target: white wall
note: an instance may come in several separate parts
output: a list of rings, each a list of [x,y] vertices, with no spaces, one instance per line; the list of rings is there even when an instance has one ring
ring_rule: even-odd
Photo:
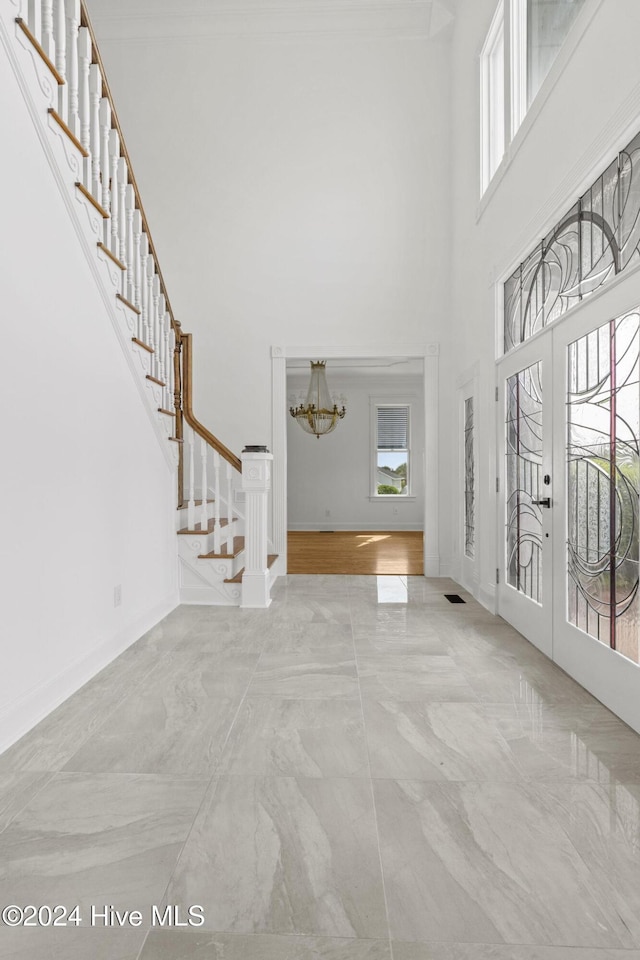
[[[2,595],[2,669],[0,673],[0,751],[35,723],[176,604],[176,554],[172,524],[175,507],[174,482],[56,184],[4,51],[0,57],[0,126],[11,133],[11,146],[2,151],[1,170],[4,186],[1,222],[0,280],[4,339],[2,375],[3,445],[0,508],[0,588]],[[122,586],[122,606],[114,608],[114,586]]]
[[[584,6],[595,13],[562,72],[552,71],[540,92],[539,101],[517,136],[504,170],[483,208],[479,208],[479,53],[497,4],[495,0],[460,0],[452,51],[453,85],[453,261],[452,265],[453,319],[457,346],[454,377],[464,380],[472,369],[478,376],[479,395],[477,402],[478,493],[476,508],[480,589],[483,601],[492,603],[496,564],[495,419],[495,337],[500,281],[560,217],[640,127],[640,62],[637,56],[637,38],[640,34],[640,5],[637,0],[589,1]],[[607,319],[607,292],[602,293],[603,319]],[[462,532],[459,525],[456,540],[458,565]]]
[[[293,530],[341,529],[358,530],[423,529],[424,514],[424,407],[422,378],[413,377],[377,377],[360,375],[358,379],[344,380],[328,370],[331,393],[344,393],[347,397],[347,414],[332,433],[319,439],[306,433],[290,416],[287,431],[288,528]],[[397,495],[392,500],[370,498],[372,447],[370,421],[370,398],[384,402],[411,402],[411,469],[412,499]],[[288,377],[287,386],[291,392],[306,392],[309,378]]]
[[[449,43],[445,33],[429,39],[427,30],[404,30],[395,22],[410,6],[387,3],[322,5],[321,25],[281,22],[280,4],[261,4],[262,14],[242,4],[235,19],[228,4],[222,17],[205,16],[193,1],[182,4],[179,25],[145,0],[132,6],[109,0],[92,0],[89,5],[173,305],[184,328],[194,332],[196,409],[200,418],[236,452],[246,443],[272,443],[270,346],[440,343],[443,383],[450,379],[449,266],[450,262]],[[441,419],[442,556],[451,551],[450,486],[444,465],[452,433],[445,410]],[[385,31],[370,26],[383,7],[392,27]],[[429,8],[416,4],[417,15]]]

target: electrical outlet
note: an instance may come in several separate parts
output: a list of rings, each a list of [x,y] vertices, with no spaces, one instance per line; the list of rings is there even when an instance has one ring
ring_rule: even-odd
[[[325,517],[330,517],[331,515],[331,511],[330,509],[326,509],[325,512]]]
[[[119,607],[122,602],[122,586],[119,584],[114,587],[114,607]]]
[[[393,515],[398,515],[398,508],[394,506],[393,509]]]

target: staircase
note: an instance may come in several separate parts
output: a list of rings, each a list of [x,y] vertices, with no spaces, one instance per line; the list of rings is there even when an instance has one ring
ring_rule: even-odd
[[[157,436],[176,477],[176,551],[181,602],[262,607],[269,606],[275,556],[268,553],[267,517],[271,456],[264,448],[246,448],[238,458],[193,415],[192,336],[183,331],[173,312],[90,21],[81,0],[0,0],[0,40],[15,74],[57,184],[75,228]]]

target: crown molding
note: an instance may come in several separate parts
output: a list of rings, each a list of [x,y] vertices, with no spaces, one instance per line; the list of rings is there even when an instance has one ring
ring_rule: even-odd
[[[446,31],[454,19],[449,0],[305,0],[264,0],[245,0],[234,5],[226,0],[189,0],[179,7],[170,0],[140,0],[132,10],[131,0],[89,0],[89,11],[99,42],[131,43],[224,38],[285,39],[289,36],[315,38],[325,36],[344,36],[364,39],[380,37],[388,38],[429,39]]]

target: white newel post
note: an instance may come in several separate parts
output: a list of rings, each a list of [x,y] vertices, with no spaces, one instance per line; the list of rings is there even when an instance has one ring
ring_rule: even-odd
[[[268,554],[268,497],[270,489],[272,456],[264,447],[254,448],[247,447],[241,454],[242,466],[242,488],[245,494],[245,568],[242,580],[242,594],[240,607],[267,608],[271,602],[269,585]]]

